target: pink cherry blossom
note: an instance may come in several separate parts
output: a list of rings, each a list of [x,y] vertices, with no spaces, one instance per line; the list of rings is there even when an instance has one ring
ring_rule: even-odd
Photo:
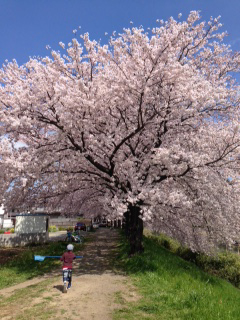
[[[31,59],[23,66],[18,66],[16,61],[6,63],[0,71],[1,132],[1,196],[7,206],[25,206],[43,204],[51,211],[55,208],[63,212],[67,210],[73,214],[80,211],[90,214],[107,214],[110,218],[122,217],[126,211],[139,207],[138,216],[151,228],[169,234],[194,250],[208,251],[218,243],[230,243],[239,237],[240,226],[239,213],[239,179],[240,175],[239,156],[240,143],[239,124],[239,85],[233,75],[240,70],[240,55],[222,42],[227,32],[219,32],[221,18],[211,19],[209,23],[200,21],[199,11],[192,11],[185,22],[172,19],[152,29],[151,37],[141,26],[124,29],[122,34],[110,38],[107,46],[89,38],[88,32],[81,36],[81,43],[75,38],[69,43],[64,55],[57,51],[51,51],[51,58]],[[23,147],[15,148],[16,141],[23,141]]]

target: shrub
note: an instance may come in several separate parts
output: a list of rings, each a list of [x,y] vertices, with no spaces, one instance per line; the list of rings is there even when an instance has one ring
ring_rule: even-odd
[[[150,235],[150,237],[152,237],[159,244],[163,247],[171,251],[172,252],[176,253],[177,249],[178,251],[180,247],[180,244],[176,241],[172,239],[166,235],[162,234],[156,235],[158,234]]]
[[[54,225],[49,227],[49,232],[54,232],[58,231],[58,228]]]
[[[0,234],[4,234],[5,231],[4,230],[0,230]]]
[[[189,261],[196,263],[196,261],[199,255],[199,253],[191,251],[192,250],[186,247],[179,246],[179,248],[177,248],[176,252],[173,253],[175,253],[183,259]]]
[[[59,231],[66,231],[68,229],[66,227],[60,226],[58,228]]]
[[[15,233],[13,232],[15,231],[14,228],[10,228],[9,230],[11,233]]]
[[[217,255],[212,257],[201,254],[200,254],[196,260],[196,264],[203,269],[203,270],[227,280],[233,284],[237,287],[240,288],[240,256],[235,253],[226,252],[224,253],[220,253]]]

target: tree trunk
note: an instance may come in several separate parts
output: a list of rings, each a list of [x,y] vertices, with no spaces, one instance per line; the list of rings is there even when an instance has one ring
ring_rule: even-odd
[[[121,219],[118,219],[117,222],[117,226],[120,230],[122,224],[121,221]]]
[[[130,205],[129,208],[129,234],[128,236],[130,244],[130,255],[132,255],[136,253],[140,253],[144,251],[143,245],[142,240],[143,242],[143,222],[141,218],[139,218],[140,213],[140,209],[138,206],[134,206]]]
[[[123,226],[124,224],[125,235],[128,239],[129,237],[129,226],[130,212],[128,211],[124,213],[124,222]]]

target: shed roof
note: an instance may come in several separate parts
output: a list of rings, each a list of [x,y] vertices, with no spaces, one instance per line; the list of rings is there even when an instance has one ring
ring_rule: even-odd
[[[22,214],[16,214],[16,218],[18,216],[49,216],[49,214],[42,213],[36,214],[20,213]]]

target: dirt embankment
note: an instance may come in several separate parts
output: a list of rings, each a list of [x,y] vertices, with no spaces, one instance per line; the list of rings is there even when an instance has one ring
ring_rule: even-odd
[[[115,309],[121,307],[118,297],[123,296],[129,301],[133,301],[138,298],[131,283],[126,276],[118,274],[112,270],[112,262],[116,253],[118,238],[118,233],[116,230],[100,229],[97,232],[90,235],[91,238],[82,251],[76,253],[85,257],[83,259],[74,261],[73,286],[66,294],[62,294],[62,275],[61,270],[54,271],[51,275],[46,275],[42,278],[34,279],[0,291],[0,309],[1,319],[5,320],[20,319],[18,320],[39,319],[60,319],[105,320],[112,319],[112,314]]]

